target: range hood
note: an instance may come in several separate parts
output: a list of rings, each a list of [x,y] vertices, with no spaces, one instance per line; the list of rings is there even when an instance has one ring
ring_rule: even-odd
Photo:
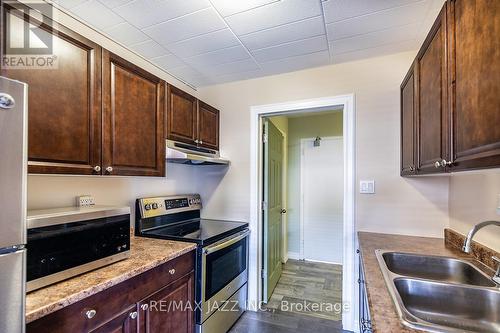
[[[166,143],[166,156],[167,162],[192,165],[229,165],[230,161],[221,157],[218,151],[194,146],[188,144],[167,140]]]

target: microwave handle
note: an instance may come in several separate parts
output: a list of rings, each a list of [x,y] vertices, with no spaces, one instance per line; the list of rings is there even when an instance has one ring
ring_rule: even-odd
[[[231,237],[226,241],[222,241],[221,243],[217,243],[204,249],[203,253],[206,255],[216,252],[233,244],[248,236],[250,232],[251,231],[247,230],[235,237]]]

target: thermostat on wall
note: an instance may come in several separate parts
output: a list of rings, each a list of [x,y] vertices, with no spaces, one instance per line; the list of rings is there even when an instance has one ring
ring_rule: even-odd
[[[363,194],[375,194],[375,181],[373,180],[361,180],[360,183],[360,193]]]

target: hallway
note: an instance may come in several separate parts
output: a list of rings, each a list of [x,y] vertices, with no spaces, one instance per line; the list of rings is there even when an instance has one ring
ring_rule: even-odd
[[[341,315],[340,309],[342,294],[342,266],[322,263],[293,260],[289,259],[283,266],[282,274],[270,300],[266,307],[267,311],[255,312],[247,311],[233,327],[231,333],[275,332],[279,333],[298,332],[311,332],[318,333],[327,332],[338,333],[342,332]]]

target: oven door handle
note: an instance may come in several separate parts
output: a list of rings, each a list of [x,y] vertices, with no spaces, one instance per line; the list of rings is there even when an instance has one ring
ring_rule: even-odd
[[[225,241],[223,241],[220,243],[215,244],[204,249],[203,253],[206,255],[216,252],[233,244],[248,236],[250,234],[250,230],[247,230],[242,232],[235,237],[231,237]]]

